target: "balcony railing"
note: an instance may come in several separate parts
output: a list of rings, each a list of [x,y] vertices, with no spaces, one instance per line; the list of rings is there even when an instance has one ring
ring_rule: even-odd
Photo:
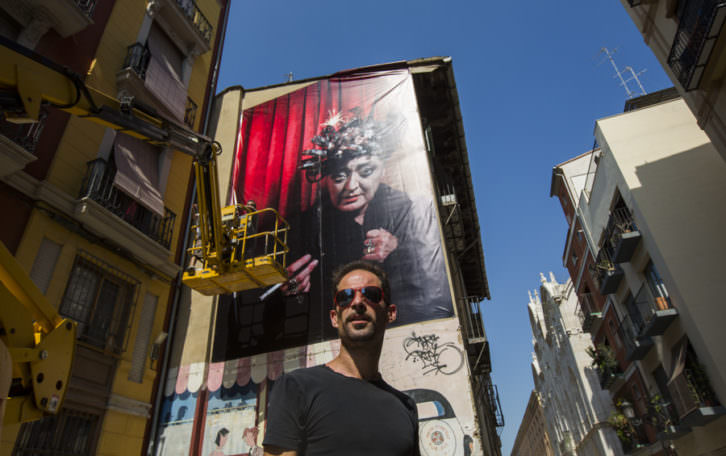
[[[184,123],[191,128],[194,128],[194,126],[197,110],[197,105],[191,98],[187,98],[187,101],[185,109],[184,119]]]
[[[648,336],[662,335],[673,320],[677,318],[678,314],[677,310],[672,306],[670,297],[665,296],[654,296],[650,288],[647,283],[643,283],[633,302],[642,318],[642,325],[638,329],[639,335]]]
[[[36,148],[44,127],[47,114],[46,110],[41,110],[38,122],[28,123],[16,123],[10,122],[4,119],[0,119],[0,133],[30,153],[35,154]]]
[[[123,65],[123,69],[132,69],[141,79],[145,78],[151,57],[150,51],[148,47],[139,43],[134,44],[129,46],[127,50],[127,54]]]
[[[494,416],[496,427],[503,427],[505,424],[504,418],[500,402],[497,386],[489,382],[487,390],[489,403],[492,415]]]
[[[668,388],[680,422],[684,426],[701,426],[712,419],[724,414],[725,410],[720,405],[711,387],[707,376],[703,368],[697,361],[689,360],[682,372],[669,382]]]
[[[96,5],[96,0],[75,0],[75,2],[78,7],[84,14],[90,18],[92,18]]]
[[[211,40],[212,31],[212,27],[210,23],[206,18],[193,0],[176,0],[177,5],[196,30],[199,35],[209,44]]]
[[[93,200],[167,249],[170,247],[176,215],[166,207],[164,218],[139,204],[132,198],[116,188],[114,182],[116,171],[115,167],[102,159],[97,159],[88,162],[88,166],[79,197],[82,198],[87,197]]]
[[[683,87],[687,91],[698,88],[704,71],[719,35],[726,16],[726,1],[708,0],[681,0],[678,6],[678,27],[668,59],[668,64]]]
[[[609,246],[612,252],[612,261],[617,264],[630,261],[640,241],[641,236],[634,221],[630,210],[626,207],[618,207],[611,212],[607,226],[604,233],[605,241]]]
[[[611,294],[615,292],[621,283],[623,276],[623,272],[619,265],[613,262],[611,253],[607,242],[600,250],[597,256],[595,264],[591,266],[595,273],[599,287],[599,291],[601,295]]]
[[[578,295],[578,303],[576,307],[575,312],[580,321],[583,331],[590,332],[595,322],[602,318],[602,313],[597,308],[590,293],[582,293]]]
[[[631,361],[640,360],[644,358],[653,345],[651,337],[639,335],[639,330],[638,325],[633,322],[629,316],[625,316],[621,321],[617,331],[618,335],[625,346],[626,354],[626,360]]]

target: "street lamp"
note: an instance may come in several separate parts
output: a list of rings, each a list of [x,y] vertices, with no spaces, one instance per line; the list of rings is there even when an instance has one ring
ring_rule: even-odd
[[[635,410],[632,403],[624,399],[621,404],[621,408],[623,413],[627,420],[637,427],[642,423],[642,420],[636,416]]]

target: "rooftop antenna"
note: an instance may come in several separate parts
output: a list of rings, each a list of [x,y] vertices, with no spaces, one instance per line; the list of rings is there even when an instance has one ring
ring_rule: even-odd
[[[635,81],[641,93],[638,95],[646,95],[647,93],[638,76],[646,71],[645,69],[636,73],[630,66],[625,67],[622,72],[619,69],[614,60],[613,55],[617,52],[617,48],[611,52],[608,48],[604,47],[600,49],[600,53],[604,53],[614,69],[616,74],[614,77],[618,78],[621,86],[625,89],[628,99],[632,98],[636,95],[630,88],[629,84],[631,81]],[[627,76],[629,72],[630,76]]]
[[[287,77],[287,82],[290,83],[288,82],[293,82],[293,73],[291,72],[289,72],[286,77]]]

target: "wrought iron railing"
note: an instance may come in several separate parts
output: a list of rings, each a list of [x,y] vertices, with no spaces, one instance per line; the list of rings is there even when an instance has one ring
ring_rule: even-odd
[[[685,367],[682,372],[670,381],[668,385],[669,392],[678,415],[679,420],[681,420],[698,408],[703,407],[720,405],[710,385],[710,383],[703,367],[696,361],[688,360]]]
[[[151,59],[151,53],[148,47],[140,43],[136,43],[129,46],[127,50],[127,54],[123,66],[124,69],[132,69],[140,78],[144,79]]]
[[[503,427],[505,424],[503,413],[500,402],[497,386],[490,382],[488,382],[487,385],[488,402],[489,402],[491,412],[495,420],[496,427]]]
[[[633,321],[630,316],[623,316],[617,329],[618,336],[625,346],[626,356],[629,357],[638,350],[640,342],[637,339],[640,332],[640,324]]]
[[[45,121],[47,117],[47,111],[41,110],[38,121],[31,123],[16,123],[10,122],[4,119],[0,119],[0,133],[30,153],[35,154],[36,148],[45,125]]]
[[[718,37],[724,20],[723,14],[719,14],[719,10],[726,5],[726,1],[708,0],[680,0],[678,7],[678,27],[668,59],[668,63],[677,78],[686,91],[698,88],[702,74]]]
[[[637,227],[633,219],[633,217],[629,209],[621,206],[612,210],[604,233],[606,241],[611,243],[614,248],[615,239],[615,235],[626,232],[637,231]]]
[[[482,342],[486,340],[482,317],[480,311],[479,302],[480,304],[481,299],[476,297],[466,297],[461,299],[462,318],[466,337],[470,343]]]
[[[656,315],[657,311],[672,309],[673,307],[669,296],[654,296],[650,288],[646,282],[644,281],[634,300],[634,303],[643,320],[643,326],[647,325]]]
[[[197,105],[191,98],[187,98],[187,101],[185,109],[184,119],[184,123],[190,127],[190,128],[194,128],[194,126],[197,110]]]
[[[90,18],[92,17],[96,6],[96,0],[75,0],[75,2],[78,7],[84,14]]]
[[[601,315],[594,303],[591,293],[582,293],[578,295],[578,302],[575,309],[575,313],[578,318],[583,329],[586,333],[591,328],[594,321]]]
[[[212,26],[193,0],[177,0],[176,3],[185,16],[195,28],[198,34],[209,44],[211,40],[212,30]]]
[[[87,197],[95,201],[105,208],[155,241],[166,248],[170,247],[173,230],[176,216],[174,212],[165,207],[165,215],[162,217],[141,205],[135,200],[114,186],[116,171],[115,166],[102,159],[96,159],[89,162],[79,198]]]

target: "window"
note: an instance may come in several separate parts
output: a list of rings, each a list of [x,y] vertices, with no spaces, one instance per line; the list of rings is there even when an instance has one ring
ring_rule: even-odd
[[[119,353],[125,348],[125,336],[129,319],[134,302],[137,282],[124,274],[85,254],[81,254],[76,258],[60,309],[61,314],[78,322],[77,336],[81,340],[99,348]]]
[[[13,456],[28,456],[42,454],[80,455],[91,455],[93,451],[99,418],[97,415],[78,412],[64,409],[58,415],[48,416],[40,420],[23,424],[16,440]]]
[[[644,271],[645,278],[652,293],[657,307],[660,310],[665,310],[671,307],[670,298],[664,283],[659,273],[655,267],[652,261],[649,261]]]

